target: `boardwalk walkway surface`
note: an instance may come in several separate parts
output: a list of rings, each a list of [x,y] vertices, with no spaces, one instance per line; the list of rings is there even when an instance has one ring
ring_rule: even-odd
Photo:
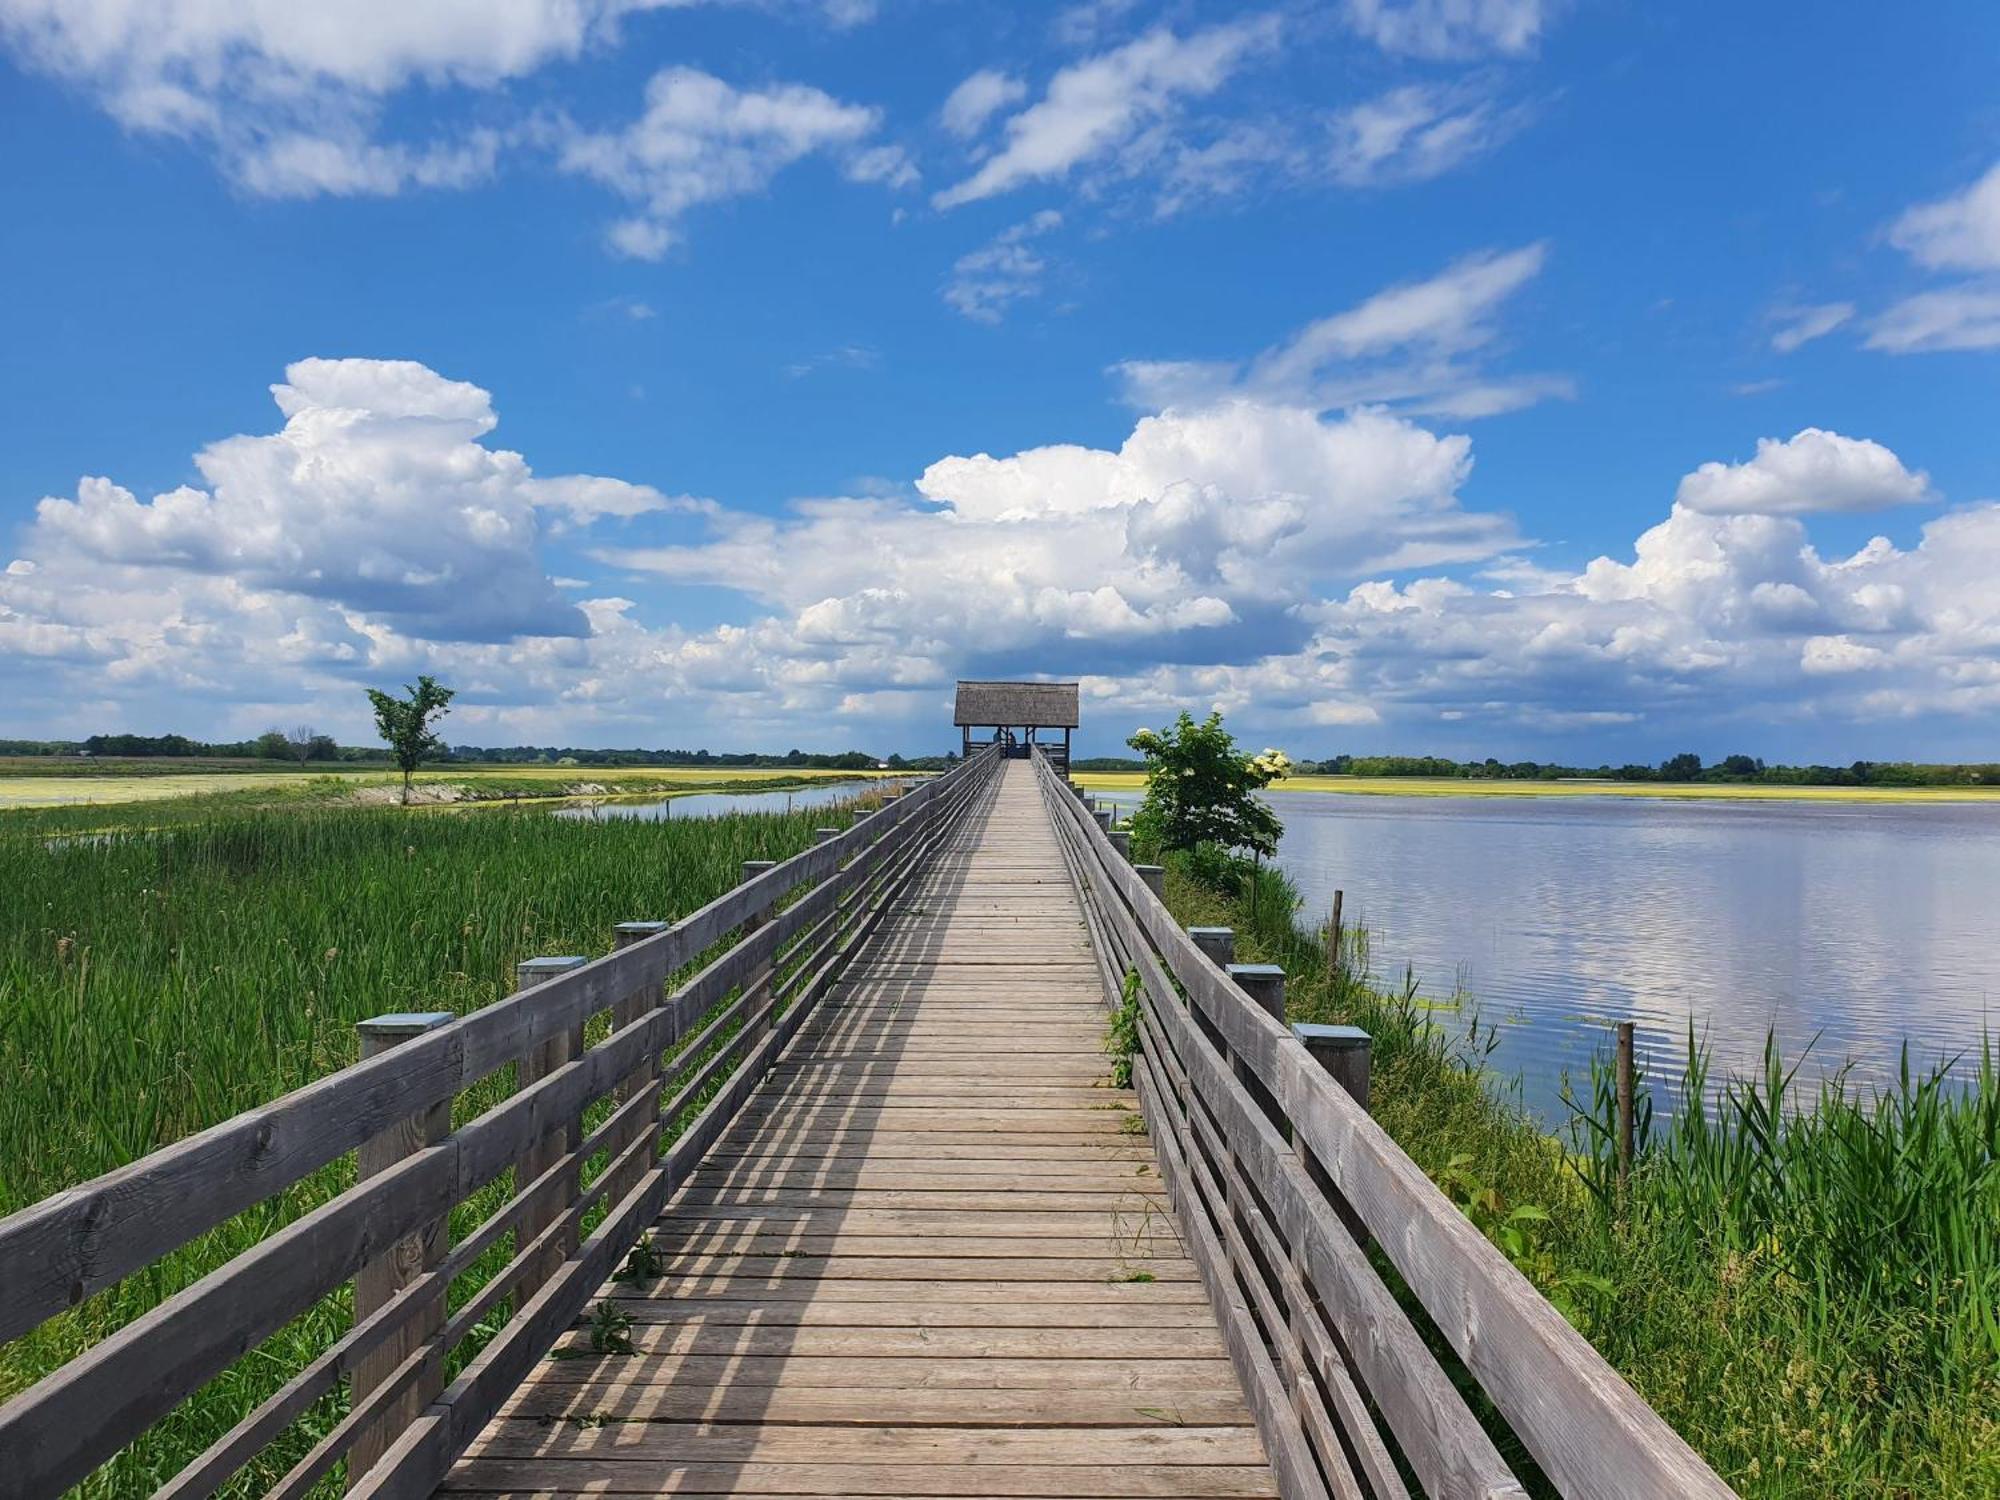
[[[629,1314],[632,1353],[597,1355],[580,1333],[540,1366],[453,1469],[442,1490],[455,1495],[1235,1496],[1276,1494],[1262,1445],[1194,1268],[1184,1253],[1130,1095],[1107,1084],[1102,991],[1076,895],[1029,764],[1009,761],[944,853],[920,876],[652,1232],[665,1260],[658,1280],[610,1282],[602,1295]]]

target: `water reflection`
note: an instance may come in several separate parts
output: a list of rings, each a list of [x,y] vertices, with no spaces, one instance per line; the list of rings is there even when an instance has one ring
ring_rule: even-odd
[[[1520,1076],[1527,1103],[1555,1119],[1562,1070],[1582,1077],[1610,1022],[1630,1018],[1657,1073],[1678,1073],[1688,1020],[1709,1039],[1719,1068],[1755,1069],[1769,1027],[1791,1057],[1813,1044],[1803,1079],[1850,1061],[1857,1080],[1892,1080],[1904,1040],[1919,1067],[1974,1049],[2000,1016],[2000,942],[1990,916],[2000,877],[2000,806],[1980,804],[1805,804],[1585,798],[1527,801],[1271,792],[1287,830],[1278,858],[1297,883],[1309,914],[1325,914],[1336,887],[1344,889],[1344,914],[1370,929],[1377,975],[1400,975],[1406,962],[1433,998],[1462,989],[1503,1035],[1495,1066]]]
[[[650,820],[719,816],[730,813],[783,812],[825,806],[845,801],[875,783],[865,779],[848,779],[768,792],[741,792],[689,793],[671,797],[616,800],[566,806],[555,811],[554,816],[568,818],[620,818]]]

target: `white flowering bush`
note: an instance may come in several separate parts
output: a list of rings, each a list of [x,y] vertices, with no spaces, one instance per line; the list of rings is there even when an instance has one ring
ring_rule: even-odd
[[[1283,828],[1275,813],[1253,793],[1288,775],[1292,763],[1283,752],[1270,748],[1253,757],[1240,752],[1217,712],[1199,724],[1184,712],[1165,729],[1140,728],[1126,742],[1147,758],[1147,795],[1132,824],[1136,842],[1155,853],[1206,848],[1231,853],[1246,851],[1267,856],[1274,854]]]

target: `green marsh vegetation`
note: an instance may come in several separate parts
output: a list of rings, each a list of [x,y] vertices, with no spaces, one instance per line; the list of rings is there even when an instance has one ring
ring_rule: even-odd
[[[544,954],[605,952],[618,920],[679,917],[736,883],[743,860],[783,858],[810,844],[814,826],[847,820],[829,809],[671,821],[556,819],[539,810],[439,811],[297,805],[275,810],[209,802],[205,816],[159,820],[160,806],[18,812],[0,817],[0,1105],[0,1214],[9,1213],[354,1062],[354,1022],[389,1011],[471,1011],[510,992],[517,960]],[[0,1400],[351,1183],[352,1160],[337,1164],[0,1352]],[[345,1298],[333,1297],[238,1364],[99,1476],[84,1493],[107,1496],[148,1493],[347,1326]],[[327,1401],[253,1472],[267,1485],[340,1415]],[[460,1210],[462,1231],[502,1201],[491,1188]],[[504,1078],[460,1100],[461,1117],[497,1101]]]
[[[1894,1089],[1860,1092],[1838,1076],[1807,1086],[1771,1040],[1757,1075],[1716,1079],[1695,1036],[1681,1078],[1653,1080],[1681,1106],[1662,1122],[1641,1111],[1635,1161],[1623,1191],[1615,1172],[1616,1106],[1608,1059],[1573,1084],[1569,1128],[1553,1136],[1499,1076],[1498,1036],[1460,996],[1440,1004],[1372,973],[1366,931],[1347,930],[1331,956],[1324,931],[1300,918],[1298,892],[1283,874],[1218,841],[1173,847],[1143,811],[1134,820],[1135,845],[1167,864],[1167,903],[1183,923],[1234,927],[1241,959],[1283,965],[1292,1019],[1362,1025],[1375,1038],[1370,1112],[1436,1183],[1726,1479],[1747,1496],[2000,1496],[2000,1047],[1982,1038],[1968,1074],[1905,1069]]]

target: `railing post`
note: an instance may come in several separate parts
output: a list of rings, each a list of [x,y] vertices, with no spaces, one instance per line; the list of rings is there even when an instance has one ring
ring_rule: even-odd
[[[1364,1029],[1355,1026],[1299,1022],[1292,1025],[1292,1031],[1309,1053],[1364,1110],[1368,1108],[1372,1057],[1372,1038]]]
[[[448,1216],[427,1222],[357,1269],[354,1284],[354,1322],[363,1321],[446,1255],[449,1229]],[[411,1387],[356,1433],[348,1458],[349,1484],[370,1469],[443,1388],[443,1365],[441,1359],[426,1368]],[[390,1376],[405,1359],[443,1326],[446,1309],[441,1293],[410,1309],[395,1332],[375,1350],[355,1363],[350,1382],[351,1405],[358,1403]],[[365,1180],[384,1172],[412,1154],[443,1141],[450,1132],[451,1100],[445,1097],[359,1145],[357,1156],[357,1180]],[[357,1023],[362,1061],[369,1059],[456,1019],[451,1012],[386,1014]]]
[[[814,829],[813,836],[815,844],[824,844],[839,836],[843,830],[837,828],[827,827],[823,827]]]
[[[1112,828],[1115,816],[1115,807],[1107,805],[1093,807],[1093,814],[1100,827],[1108,833]]]
[[[1247,997],[1283,1025],[1285,1011],[1285,971],[1278,965],[1230,963],[1225,971]],[[1231,1053],[1232,1066],[1238,1080],[1276,1125],[1288,1133],[1290,1128],[1276,1097],[1243,1059]]]
[[[650,1137],[650,1144],[614,1181],[607,1193],[607,1203],[616,1204],[656,1162],[659,1127],[656,1109],[631,1122],[611,1144],[614,1157],[642,1137]],[[622,1106],[652,1086],[660,1078],[661,1053],[678,1038],[670,1035],[654,1048],[617,1084],[616,1103]],[[613,1007],[613,1030],[621,1030],[640,1021],[660,1005],[665,990],[661,984],[635,990]],[[663,921],[637,921],[615,924],[614,947],[623,950],[665,931],[671,925]]]
[[[515,1165],[515,1192],[519,1192],[581,1145],[581,1116],[551,1122],[545,1134],[522,1152]],[[580,1193],[580,1163],[573,1162],[550,1189],[527,1205],[514,1237],[517,1253],[563,1215]],[[518,1064],[518,1087],[523,1091],[581,1055],[584,1028],[581,1020],[530,1049]],[[576,1226],[556,1238],[538,1264],[526,1268],[514,1306],[522,1308],[575,1247],[577,1240]],[[517,993],[583,966],[585,957],[570,955],[533,958],[517,964]]]
[[[1156,897],[1164,900],[1165,870],[1164,866],[1153,864],[1139,864],[1134,866],[1135,871],[1146,886]]]
[[[1192,926],[1186,929],[1195,946],[1212,962],[1226,971],[1234,962],[1234,930],[1228,927]]]
[[[1364,1110],[1368,1109],[1373,1039],[1364,1029],[1353,1026],[1295,1022],[1291,1029],[1309,1053]],[[1367,1228],[1316,1155],[1294,1139],[1294,1149],[1300,1157],[1308,1175],[1334,1209],[1358,1245],[1366,1247],[1372,1242]]]
[[[774,962],[768,960],[745,978],[741,990],[744,1019],[747,1025],[751,1017],[759,991],[767,988],[775,966]],[[774,868],[778,862],[769,860],[743,861],[741,869],[742,879],[746,883]],[[772,919],[769,910],[751,915],[742,925],[740,941],[747,940]],[[815,830],[816,842],[826,842],[826,834],[838,835],[839,830]],[[768,1028],[768,1020],[759,1029],[759,1033]]]
[[[1225,967],[1229,977],[1255,1002],[1275,1019],[1283,1022],[1285,1006],[1285,971],[1278,965],[1229,963]]]

